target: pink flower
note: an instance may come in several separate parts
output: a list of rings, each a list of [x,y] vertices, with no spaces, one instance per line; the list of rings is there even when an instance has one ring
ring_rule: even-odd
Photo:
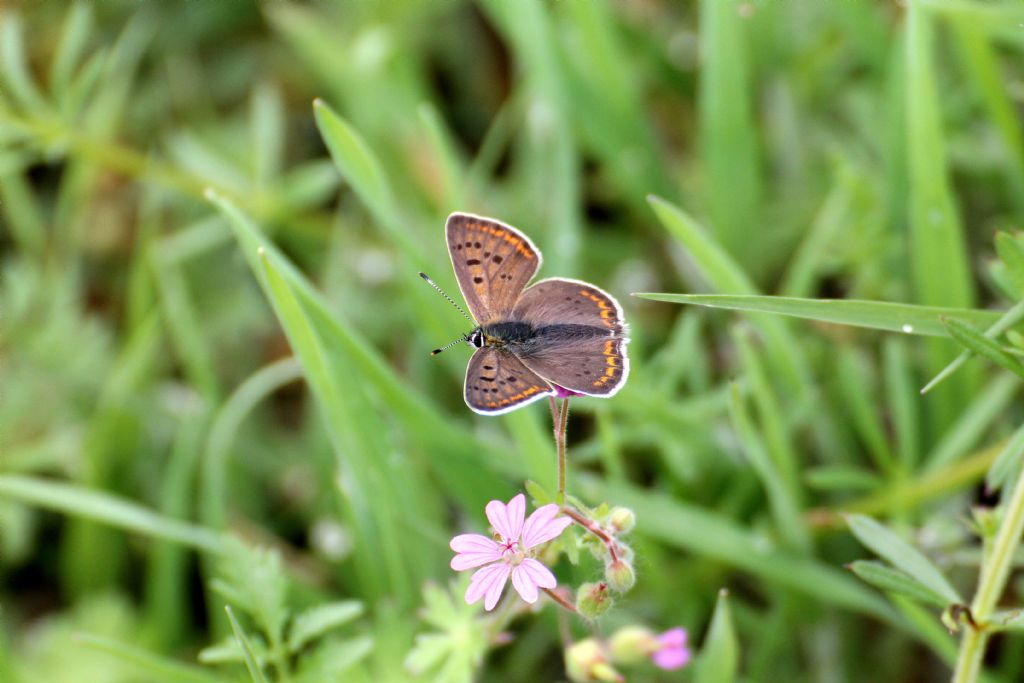
[[[538,588],[554,588],[557,582],[550,570],[532,556],[531,550],[559,536],[573,521],[566,517],[558,517],[559,505],[551,504],[536,509],[525,522],[525,496],[519,493],[506,505],[495,499],[486,505],[486,514],[499,540],[478,534],[462,534],[453,538],[449,546],[457,553],[451,561],[451,568],[460,571],[481,566],[473,575],[465,596],[466,602],[471,605],[483,597],[486,611],[493,609],[502,593],[506,582],[510,577],[514,587],[524,601],[532,604],[538,599]]]
[[[567,389],[561,386],[556,384],[552,384],[552,385],[556,392],[556,398],[566,398],[578,396],[583,396],[583,394]]]
[[[691,660],[691,652],[687,647],[687,632],[684,628],[676,627],[657,636],[658,649],[650,655],[652,662],[658,667],[665,670],[673,670],[681,668]]]

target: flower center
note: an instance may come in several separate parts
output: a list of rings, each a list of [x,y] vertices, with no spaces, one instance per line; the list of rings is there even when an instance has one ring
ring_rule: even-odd
[[[524,552],[519,547],[519,542],[516,540],[505,539],[503,537],[499,543],[502,555],[502,560],[508,564],[512,564],[513,566],[517,566],[521,563],[525,556]]]

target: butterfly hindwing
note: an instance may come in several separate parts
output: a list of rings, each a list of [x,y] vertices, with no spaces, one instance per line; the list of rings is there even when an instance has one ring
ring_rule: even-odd
[[[467,369],[464,391],[466,404],[476,412],[484,414],[497,414],[507,412],[552,393],[552,387],[542,378],[528,368],[510,352],[500,348],[484,347],[477,350],[471,358]]]
[[[576,392],[596,396],[612,396],[624,384],[629,371],[624,322],[621,308],[615,298],[587,282],[558,278],[539,281],[524,291],[513,311],[514,318],[530,324],[534,335],[532,340],[518,348],[520,359],[532,370],[550,382]]]
[[[458,283],[470,311],[477,323],[482,325],[501,319],[507,319],[526,285],[538,270],[541,262],[541,254],[528,238],[516,229],[495,220],[464,213],[452,213],[446,222],[446,241]]]
[[[629,373],[629,364],[626,348],[629,339],[619,336],[582,334],[578,325],[555,325],[538,329],[538,337],[541,342],[518,358],[535,373],[550,382],[575,392],[593,396],[608,397],[614,394],[624,385]]]

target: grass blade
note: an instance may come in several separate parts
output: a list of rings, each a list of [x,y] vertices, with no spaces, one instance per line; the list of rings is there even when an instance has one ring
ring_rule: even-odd
[[[1024,369],[1016,359],[991,338],[984,335],[968,325],[954,318],[948,318],[943,321],[951,336],[970,351],[976,354],[987,358],[1001,367],[1018,375],[1024,375]]]
[[[752,111],[752,90],[749,83],[745,23],[734,4],[717,0],[702,0],[699,4],[701,26],[701,64],[698,99],[700,152],[707,175],[704,183],[714,232],[729,253],[735,256],[740,263],[749,264],[759,245],[756,239],[751,239],[750,226],[756,223],[755,213],[759,204],[761,192],[757,129]]]
[[[847,299],[815,299],[763,296],[654,293],[636,293],[637,297],[664,302],[686,304],[741,311],[772,313],[822,322],[847,325],[908,334],[945,337],[950,335],[941,321],[942,316],[952,317],[983,325],[995,323],[1001,315],[996,312],[971,309],[962,309]]]
[[[244,631],[238,622],[230,606],[226,606],[225,609],[227,615],[234,635],[238,643],[242,650],[243,658],[251,679],[256,683],[269,683],[263,672],[261,664],[257,662],[253,647]]]
[[[208,529],[160,515],[147,508],[111,495],[61,483],[31,477],[14,475],[0,475],[0,496],[65,514],[79,517],[154,538],[182,544],[213,554],[219,553],[222,545],[220,535]]]
[[[992,340],[1024,320],[1024,299],[1007,311],[997,320],[985,330],[984,336]],[[971,353],[964,351],[932,379],[919,393],[926,394],[939,383],[962,366],[970,357]]]
[[[728,602],[728,591],[721,589],[707,634],[702,646],[694,683],[731,683],[735,681],[739,665],[739,646]]]

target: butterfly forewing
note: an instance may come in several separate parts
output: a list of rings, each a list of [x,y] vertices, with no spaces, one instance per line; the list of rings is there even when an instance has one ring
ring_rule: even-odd
[[[479,413],[492,414],[504,413],[553,393],[552,387],[542,378],[528,368],[511,353],[503,349],[488,347],[484,347],[477,350],[471,358],[467,370],[465,385],[465,399],[470,408]]]
[[[621,335],[626,331],[620,305],[614,298],[602,290],[586,282],[561,278],[551,278],[539,281],[524,291],[514,307],[513,315],[515,319],[531,323],[535,327],[548,324],[578,324],[589,325],[605,330],[608,334]]]
[[[534,338],[520,348],[520,358],[530,369],[549,381],[570,390],[596,396],[609,396],[617,392],[628,376],[629,366],[626,348],[625,325],[620,306],[614,298],[597,287],[581,281],[555,278],[541,281],[527,289],[514,307],[513,316],[518,320],[529,323],[533,329]]]
[[[472,316],[481,325],[508,318],[527,283],[535,274],[541,263],[541,254],[528,238],[516,229],[494,220],[463,213],[454,213],[447,219],[446,236],[449,251],[458,283]]]

